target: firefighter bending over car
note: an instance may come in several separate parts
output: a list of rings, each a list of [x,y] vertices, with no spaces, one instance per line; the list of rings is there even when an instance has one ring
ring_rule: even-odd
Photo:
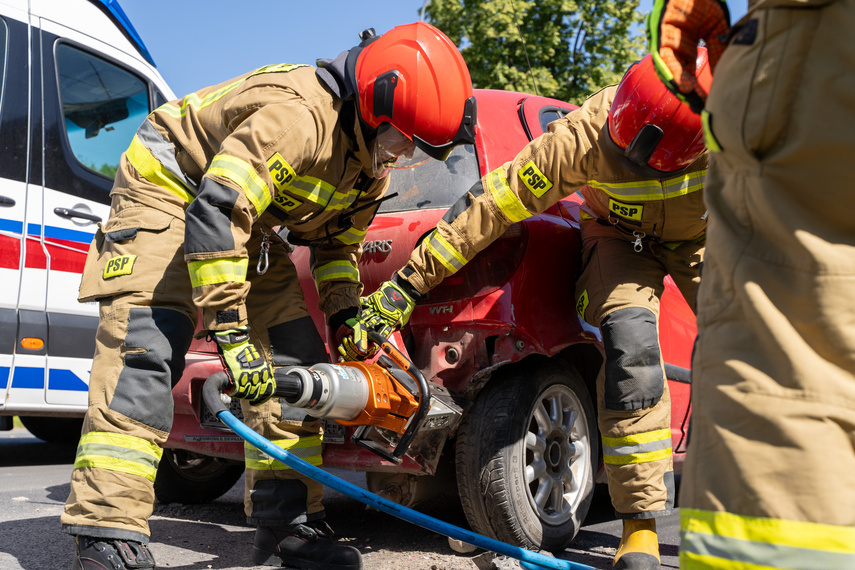
[[[407,322],[417,300],[448,276],[457,271],[513,224],[543,211],[579,189],[585,198],[581,223],[584,268],[577,285],[577,309],[581,317],[601,330],[606,357],[597,382],[599,421],[611,497],[618,516],[624,520],[623,536],[615,560],[615,568],[636,569],[659,568],[659,551],[654,518],[671,513],[674,496],[669,397],[659,345],[657,324],[664,277],[670,274],[688,302],[693,306],[704,248],[706,218],[702,192],[707,163],[700,118],[662,86],[649,55],[628,70],[619,86],[606,88],[587,99],[581,108],[550,124],[548,132],[532,141],[510,162],[485,176],[451,207],[436,227],[415,249],[407,265],[362,301],[360,316],[347,322],[354,334],[344,337],[339,351],[350,360],[370,355],[364,329],[380,327],[388,331]],[[700,81],[708,85],[710,77],[705,53],[701,53],[697,64]]]
[[[744,568],[855,569],[855,302],[855,170],[855,44],[847,40],[855,29],[855,0],[782,0],[750,1],[748,13],[729,32],[726,2],[714,0],[657,1],[648,23],[652,49],[667,84],[703,112],[712,159],[706,195],[710,216],[704,277],[698,296],[698,339],[693,357],[692,430],[682,479],[680,568],[695,569]],[[709,90],[691,82],[691,67],[700,38],[710,51],[715,77]]]
[[[318,66],[274,64],[161,106],[148,116],[125,153],[114,183],[110,219],[96,234],[87,259],[80,290],[80,301],[100,301],[100,319],[90,380],[89,403],[61,528],[76,537],[75,569],[157,567],[148,548],[150,516],[155,502],[153,483],[173,418],[172,386],[180,378],[201,310],[201,332],[213,338],[242,405],[247,424],[275,444],[315,465],[321,465],[320,424],[274,399],[273,368],[328,361],[325,347],[309,315],[287,245],[271,228],[282,225],[290,231],[289,242],[312,247],[312,269],[322,309],[334,331],[345,318],[356,314],[362,288],[357,268],[361,242],[388,185],[387,170],[426,155],[443,160],[457,143],[474,143],[475,105],[469,73],[457,47],[437,29],[422,22],[398,27],[379,37],[366,30],[359,45],[331,60],[318,60]],[[249,522],[257,527],[252,554],[253,563],[329,569],[362,569],[361,555],[355,548],[334,543],[323,513],[322,486],[246,445],[246,512]]]

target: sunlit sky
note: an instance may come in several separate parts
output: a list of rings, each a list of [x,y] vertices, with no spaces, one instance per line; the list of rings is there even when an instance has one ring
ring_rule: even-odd
[[[160,72],[178,96],[221,82],[267,64],[278,63],[314,63],[317,58],[332,58],[358,43],[357,33],[366,28],[374,27],[379,34],[395,26],[418,20],[425,0],[316,0],[312,1],[276,0],[120,0],[120,4],[143,39]],[[733,22],[745,13],[748,0],[729,1]],[[639,9],[646,14],[651,8],[653,0],[640,0]]]

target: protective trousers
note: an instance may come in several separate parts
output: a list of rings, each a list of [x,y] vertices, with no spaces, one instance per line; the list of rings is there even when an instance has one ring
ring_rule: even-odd
[[[693,359],[692,428],[681,491],[681,568],[776,568],[831,569],[855,568],[855,303],[855,170],[855,44],[835,39],[850,37],[855,27],[855,0],[839,0],[818,8],[760,10],[750,14],[717,66],[707,108],[711,116],[710,145],[718,148],[707,179],[706,198],[710,210],[706,259],[698,301],[699,336]]]
[[[692,308],[699,279],[699,266],[703,259],[704,246],[698,243],[684,242],[664,244],[648,240],[641,251],[635,251],[631,238],[614,228],[589,220],[581,223],[583,243],[583,271],[576,286],[577,310],[588,323],[601,328],[605,357],[597,381],[598,418],[610,495],[617,516],[626,519],[645,519],[669,514],[674,504],[674,485],[671,434],[670,400],[658,337],[658,317],[665,276],[670,274]]]
[[[110,219],[94,236],[80,291],[81,300],[100,300],[100,316],[95,355],[90,376],[89,405],[71,480],[71,490],[62,519],[64,533],[147,542],[150,533],[147,521],[155,503],[153,484],[161,454],[172,424],[173,406],[171,388],[180,378],[198,317],[191,295],[191,286],[183,253],[184,221],[179,217],[114,194]],[[252,341],[276,367],[327,361],[325,349],[306,307],[294,267],[285,244],[272,237],[267,272],[260,276],[255,270],[262,234],[257,229],[249,244],[251,294],[246,298]],[[256,452],[254,448],[246,454],[246,513],[253,524],[282,525],[323,518],[322,486]],[[321,464],[321,438],[318,424],[272,400],[260,407],[243,406],[246,423],[264,436],[315,465]],[[119,170],[117,188],[126,183],[131,175]]]

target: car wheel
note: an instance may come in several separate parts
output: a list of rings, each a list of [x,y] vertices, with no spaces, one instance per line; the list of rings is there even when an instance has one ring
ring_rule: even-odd
[[[476,532],[525,548],[560,551],[573,539],[579,530],[592,501],[598,454],[597,430],[591,396],[577,371],[565,363],[549,361],[527,370],[518,367],[514,372],[493,380],[482,390],[460,427],[456,445],[457,477],[462,506],[470,524]]]
[[[155,494],[158,501],[165,503],[199,504],[215,500],[231,489],[240,478],[244,470],[244,465],[217,458],[177,449],[165,449],[159,465],[154,485]]]
[[[73,444],[77,444],[80,438],[83,422],[83,418],[73,418],[33,416],[20,416],[20,419],[25,428],[33,435],[38,438],[50,443]]]

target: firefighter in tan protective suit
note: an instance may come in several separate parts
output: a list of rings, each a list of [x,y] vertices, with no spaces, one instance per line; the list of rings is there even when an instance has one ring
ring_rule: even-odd
[[[475,106],[468,70],[456,47],[437,29],[422,22],[398,27],[379,37],[366,30],[360,45],[332,60],[319,60],[317,68],[305,65],[272,65],[161,106],[143,123],[124,156],[113,187],[111,215],[92,243],[81,284],[80,301],[100,301],[100,322],[90,383],[89,404],[61,528],[78,539],[74,568],[156,568],[147,544],[154,501],[153,481],[174,414],[171,387],[182,375],[184,360],[201,312],[201,330],[215,341],[234,387],[233,396],[247,400],[242,408],[248,425],[272,441],[314,465],[321,465],[319,423],[271,398],[275,386],[271,367],[328,362],[327,352],[307,310],[287,245],[272,228],[287,227],[290,243],[310,246],[320,306],[333,330],[356,313],[362,287],[357,267],[363,237],[388,185],[387,171],[424,154],[444,161],[454,144],[474,142]],[[257,527],[251,560],[257,564],[329,569],[362,569],[361,555],[355,548],[336,544],[323,518],[322,486],[247,446],[245,507],[249,522]]]
[[[619,86],[606,88],[586,100],[581,108],[550,124],[548,132],[528,144],[515,159],[485,176],[449,209],[435,230],[415,249],[408,264],[370,296],[363,298],[360,318],[354,322],[354,338],[345,337],[339,351],[351,360],[367,352],[362,329],[380,327],[383,334],[406,323],[417,299],[459,269],[514,223],[541,212],[580,188],[585,200],[581,225],[584,268],[577,285],[577,309],[582,318],[601,329],[606,356],[598,381],[599,422],[611,497],[618,516],[624,519],[623,537],[615,559],[616,568],[636,569],[659,568],[659,552],[654,518],[671,512],[674,497],[669,398],[658,341],[657,321],[664,277],[670,274],[690,304],[694,302],[706,223],[702,192],[707,163],[700,119],[662,86],[648,56],[628,70]],[[698,67],[702,82],[710,80],[704,53]]]
[[[704,278],[698,294],[698,339],[693,357],[692,428],[681,488],[681,569],[745,568],[822,570],[855,569],[855,303],[855,170],[855,46],[849,39],[855,29],[855,0],[766,0],[749,2],[748,13],[729,31],[726,3],[708,0],[656,1],[648,29],[657,66],[668,86],[703,111],[711,160],[706,197],[710,215]],[[709,91],[691,82],[691,64],[700,38],[704,38],[716,76]]]

